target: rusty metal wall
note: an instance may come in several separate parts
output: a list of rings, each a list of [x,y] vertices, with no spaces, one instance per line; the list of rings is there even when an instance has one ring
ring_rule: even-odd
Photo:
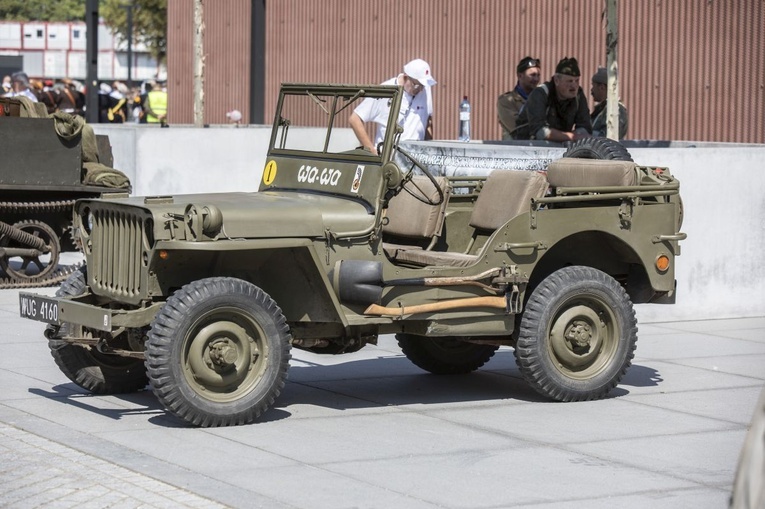
[[[468,94],[473,108],[473,139],[500,139],[500,130],[496,120],[496,97],[515,86],[515,64],[526,54],[542,58],[544,79],[550,78],[557,61],[564,56],[577,56],[582,70],[582,85],[589,97],[589,79],[599,65],[605,65],[605,0],[271,0],[266,3],[266,71],[265,120],[270,123],[280,82],[378,83],[397,74],[408,59],[423,58],[429,62],[438,84],[433,88],[435,136],[440,139],[456,139],[459,100]],[[621,96],[629,111],[629,138],[748,142],[765,143],[765,0],[623,0],[619,2],[619,47]],[[169,0],[168,73],[172,86],[190,88],[191,0]],[[245,0],[205,0],[218,9],[215,15],[230,20],[239,27],[230,34],[221,23],[207,25],[206,41],[245,36],[240,25],[250,23]],[[248,79],[248,73],[231,65],[221,66],[221,75],[208,77],[206,91],[225,86],[238,90]],[[180,88],[175,99],[171,85],[170,106],[180,115],[171,122],[191,122],[191,99]],[[213,52],[208,45],[208,73],[213,60],[232,58],[227,52]],[[220,122],[210,109],[207,122]],[[188,33],[184,38],[172,37],[174,31]],[[242,43],[241,52],[248,55],[249,45]]]
[[[204,91],[205,123],[227,123],[226,113],[235,108],[243,114],[242,123],[249,122],[250,89],[251,0],[205,0],[204,5],[204,29],[205,76]],[[193,74],[194,70],[193,27],[193,0],[168,0],[167,64],[168,68],[168,119],[170,123],[193,123]]]

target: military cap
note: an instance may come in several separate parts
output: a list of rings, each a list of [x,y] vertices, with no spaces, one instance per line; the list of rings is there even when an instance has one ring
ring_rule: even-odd
[[[565,57],[558,62],[555,70],[556,74],[563,74],[571,76],[577,77],[581,76],[580,70],[576,59],[572,57],[571,58]]]
[[[607,77],[608,79],[607,69],[604,67],[599,67],[596,73],[593,75],[592,80],[593,83],[603,84],[607,84]]]
[[[541,60],[534,58],[530,56],[526,56],[519,62],[516,69],[518,73],[524,72],[528,69],[541,66]]]

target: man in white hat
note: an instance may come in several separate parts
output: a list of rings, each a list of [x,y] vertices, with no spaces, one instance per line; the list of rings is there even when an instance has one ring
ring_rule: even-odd
[[[421,59],[415,59],[405,65],[401,74],[382,83],[384,85],[398,85],[403,87],[404,92],[398,117],[398,124],[404,128],[400,140],[423,140],[432,139],[432,106],[431,87],[437,83],[432,75],[429,64]],[[351,127],[363,147],[377,155],[376,147],[384,138],[390,108],[387,100],[367,98],[355,109],[349,120]],[[366,122],[377,122],[377,129],[374,141],[370,138],[364,126]]]

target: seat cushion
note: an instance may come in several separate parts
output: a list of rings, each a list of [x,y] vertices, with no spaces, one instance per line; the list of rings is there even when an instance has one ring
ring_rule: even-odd
[[[404,245],[387,242],[383,242],[383,249],[386,254],[389,258],[396,259],[399,253],[403,251],[410,250],[420,250],[424,249],[420,246]]]
[[[532,198],[541,198],[548,189],[548,184],[543,174],[534,171],[518,170],[495,170],[489,174],[477,198],[474,209],[471,215],[470,225],[479,230],[494,231],[511,219],[522,213],[529,211]]]
[[[466,267],[475,263],[479,257],[474,255],[452,252],[447,252],[420,250],[402,250],[397,253],[396,260],[399,262],[404,262],[420,266],[441,266]]]
[[[637,185],[637,167],[636,163],[629,161],[598,160],[592,159],[567,158],[562,158],[550,163],[547,169],[547,179],[552,187],[597,187],[628,186]]]

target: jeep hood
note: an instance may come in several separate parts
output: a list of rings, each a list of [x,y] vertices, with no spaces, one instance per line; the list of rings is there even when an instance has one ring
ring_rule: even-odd
[[[154,217],[155,223],[159,225],[167,221],[169,217],[183,215],[188,205],[194,205],[199,209],[206,206],[216,206],[222,213],[225,236],[232,238],[273,238],[326,236],[326,230],[336,233],[365,230],[374,224],[374,213],[362,202],[342,197],[302,192],[280,191],[266,191],[264,192],[179,195],[168,197],[132,197],[125,199],[103,199],[98,201],[122,205],[133,205],[149,211]]]

